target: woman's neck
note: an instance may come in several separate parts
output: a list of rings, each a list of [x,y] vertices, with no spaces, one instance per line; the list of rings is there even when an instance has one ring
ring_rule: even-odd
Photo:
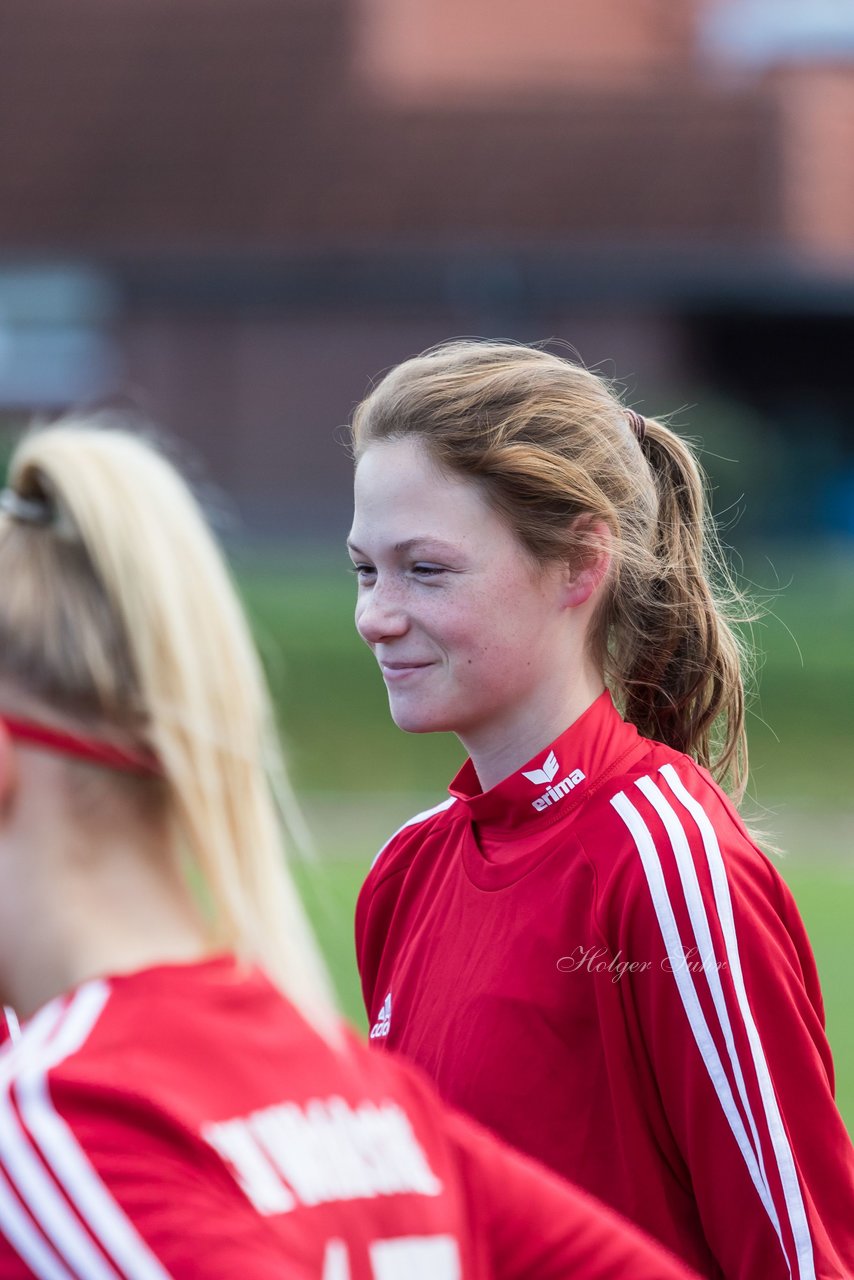
[[[162,849],[150,850],[119,838],[102,850],[54,850],[46,856],[38,855],[18,886],[5,885],[4,890],[13,890],[14,913],[3,911],[2,998],[23,1019],[28,1018],[46,1002],[90,979],[147,968],[159,963],[196,961],[212,950],[201,916],[181,876],[173,872]]]
[[[515,712],[511,712],[470,734],[459,733],[460,741],[470,756],[483,792],[487,791],[511,775],[552,742],[582,715],[605,690],[604,681],[599,673],[591,671],[575,682],[570,690],[563,690],[558,698],[549,690],[544,690],[537,699]]]

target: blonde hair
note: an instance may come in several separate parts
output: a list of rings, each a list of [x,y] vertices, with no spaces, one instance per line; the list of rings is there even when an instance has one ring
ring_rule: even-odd
[[[589,637],[592,652],[626,718],[643,734],[690,754],[742,797],[747,778],[742,644],[732,624],[739,619],[743,600],[728,571],[707,506],[704,478],[690,446],[663,423],[647,419],[641,441],[618,394],[607,380],[578,364],[536,348],[507,343],[460,340],[441,345],[392,369],[356,409],[351,428],[356,459],[375,441],[417,437],[441,469],[476,481],[491,504],[508,522],[536,562],[585,560],[599,521],[610,529],[614,565]]]
[[[10,460],[9,485],[17,496],[45,505],[50,518],[43,526],[0,514],[0,677],[38,706],[118,745],[155,756],[162,778],[152,782],[151,800],[162,798],[173,846],[204,898],[212,942],[263,964],[280,987],[313,1021],[331,1028],[333,1001],[325,971],[286,864],[272,784],[286,781],[278,749],[268,692],[246,620],[219,549],[187,484],[154,445],[125,429],[77,419],[24,436]],[[103,776],[109,789],[130,785],[122,776]]]

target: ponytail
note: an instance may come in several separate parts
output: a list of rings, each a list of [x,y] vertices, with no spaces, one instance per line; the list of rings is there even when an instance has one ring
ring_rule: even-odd
[[[333,1003],[326,974],[285,861],[273,784],[286,785],[266,686],[246,621],[219,550],[187,485],[156,448],[126,430],[72,422],[26,435],[11,458],[9,482],[13,493],[47,513],[41,525],[0,516],[0,675],[51,713],[130,749],[151,755],[158,763],[172,847],[199,891],[209,919],[210,941],[263,964],[285,993],[314,1020],[331,1025]]]
[[[610,681],[626,717],[642,734],[687,753],[728,783],[736,798],[742,797],[747,777],[747,748],[744,721],[743,646],[730,622],[745,618],[744,601],[728,570],[706,502],[704,479],[689,445],[665,425],[646,418],[642,446],[659,498],[650,555],[633,564],[622,556],[607,608],[610,649],[606,662]]]

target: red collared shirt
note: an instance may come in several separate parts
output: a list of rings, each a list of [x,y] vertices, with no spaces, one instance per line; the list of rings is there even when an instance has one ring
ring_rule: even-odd
[[[771,863],[753,844],[731,804],[707,773],[686,756],[642,737],[619,716],[606,692],[550,747],[485,794],[469,761],[450,787],[450,799],[403,827],[382,850],[359,896],[356,926],[358,958],[373,1045],[398,1050],[427,1070],[448,1100],[636,1221],[708,1277],[778,1280],[854,1275],[854,1152],[833,1100],[833,1074],[814,959],[793,899]]]

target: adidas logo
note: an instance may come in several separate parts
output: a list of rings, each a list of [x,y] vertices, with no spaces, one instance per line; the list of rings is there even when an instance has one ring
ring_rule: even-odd
[[[376,1022],[371,1029],[370,1034],[370,1039],[384,1038],[388,1036],[390,1031],[391,1007],[391,992],[389,992],[386,997]]]
[[[546,791],[532,801],[532,806],[536,811],[541,811],[559,801],[586,777],[580,769],[575,769],[563,779],[555,783],[553,781],[559,771],[560,766],[554,751],[551,751],[546,758],[541,769],[523,772],[523,776],[536,786],[546,785]]]

